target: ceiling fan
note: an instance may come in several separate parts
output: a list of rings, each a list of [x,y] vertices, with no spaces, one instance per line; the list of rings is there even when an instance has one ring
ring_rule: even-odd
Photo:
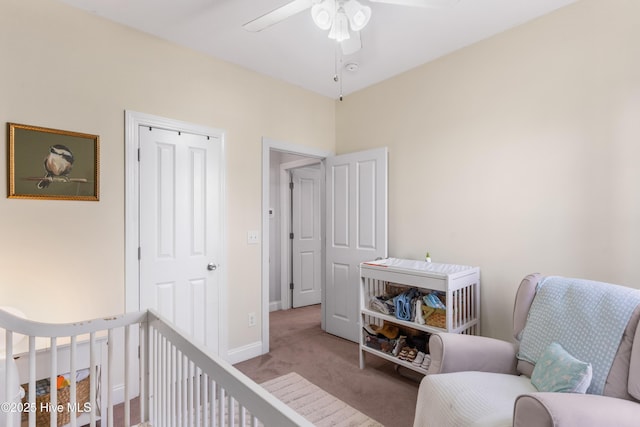
[[[360,32],[367,24],[371,17],[371,7],[362,4],[357,0],[293,0],[278,8],[244,24],[243,28],[248,31],[257,32],[269,27],[310,8],[313,20],[318,27],[323,30],[329,30],[328,37],[335,40],[341,44],[343,54],[348,55],[354,53],[361,48]],[[372,3],[383,3],[402,6],[430,8],[438,8],[456,3],[460,0],[367,0]]]

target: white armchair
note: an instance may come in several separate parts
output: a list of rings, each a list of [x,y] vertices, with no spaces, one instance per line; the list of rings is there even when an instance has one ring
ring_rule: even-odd
[[[517,292],[513,316],[515,343],[483,337],[442,333],[432,335],[429,345],[432,360],[428,375],[421,382],[416,408],[414,427],[485,426],[549,427],[554,426],[640,426],[640,330],[638,323],[640,316],[640,304],[632,307],[618,347],[611,352],[615,355],[608,371],[601,394],[592,394],[540,392],[530,379],[536,365],[518,357],[523,333],[536,292],[536,286],[543,279],[538,273],[525,277]]]

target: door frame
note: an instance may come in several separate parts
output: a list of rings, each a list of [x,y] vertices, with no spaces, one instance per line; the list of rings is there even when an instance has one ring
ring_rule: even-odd
[[[320,163],[321,167],[321,173],[324,173],[324,169],[322,159],[311,157],[280,164],[280,237],[281,242],[290,242],[286,245],[282,244],[280,248],[281,252],[280,256],[281,264],[280,268],[281,282],[281,309],[289,309],[292,303],[290,295],[290,274],[291,246],[289,236],[289,228],[291,220],[291,205],[289,181],[289,175],[292,170],[298,168],[313,165]],[[324,202],[320,208],[323,209]]]
[[[223,130],[129,110],[125,110],[125,312],[131,312],[140,311],[140,269],[138,256],[139,240],[139,222],[140,218],[139,205],[140,198],[139,189],[139,163],[138,159],[139,139],[139,126],[148,126],[181,132],[215,136],[219,137],[221,145],[220,173],[221,225],[221,250],[220,259],[215,262],[224,268],[219,268],[218,320],[217,320],[219,341],[218,346],[220,356],[228,360],[227,296],[227,283],[226,264],[227,250],[226,227],[226,186],[225,134]]]
[[[261,334],[262,350],[262,354],[269,353],[269,277],[270,241],[271,237],[269,232],[270,184],[270,156],[271,150],[279,151],[309,157],[316,158],[322,161],[327,157],[335,155],[335,153],[315,148],[283,142],[264,137],[262,139],[262,258],[261,274],[262,292],[262,329]],[[277,239],[281,236],[273,236]]]

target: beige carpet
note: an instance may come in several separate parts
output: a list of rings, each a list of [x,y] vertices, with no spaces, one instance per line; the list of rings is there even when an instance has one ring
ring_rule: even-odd
[[[318,387],[294,372],[278,377],[260,384],[279,399],[315,425],[320,426],[351,427],[382,427],[382,425]]]

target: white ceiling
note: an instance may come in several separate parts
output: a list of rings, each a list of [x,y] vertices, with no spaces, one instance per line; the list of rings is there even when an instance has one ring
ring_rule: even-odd
[[[327,38],[327,32],[316,28],[309,11],[304,11],[282,22],[257,33],[246,32],[241,25],[286,3],[290,0],[59,0],[68,4],[142,31],[332,98],[337,98],[340,93],[339,84],[334,82],[336,50],[334,41]],[[363,48],[354,54],[343,58],[343,65],[352,62],[359,64],[357,72],[342,71],[342,91],[345,95],[364,88],[459,49],[572,3],[578,0],[458,0],[453,6],[439,9],[418,8],[360,1],[372,8],[371,20],[361,33]]]

